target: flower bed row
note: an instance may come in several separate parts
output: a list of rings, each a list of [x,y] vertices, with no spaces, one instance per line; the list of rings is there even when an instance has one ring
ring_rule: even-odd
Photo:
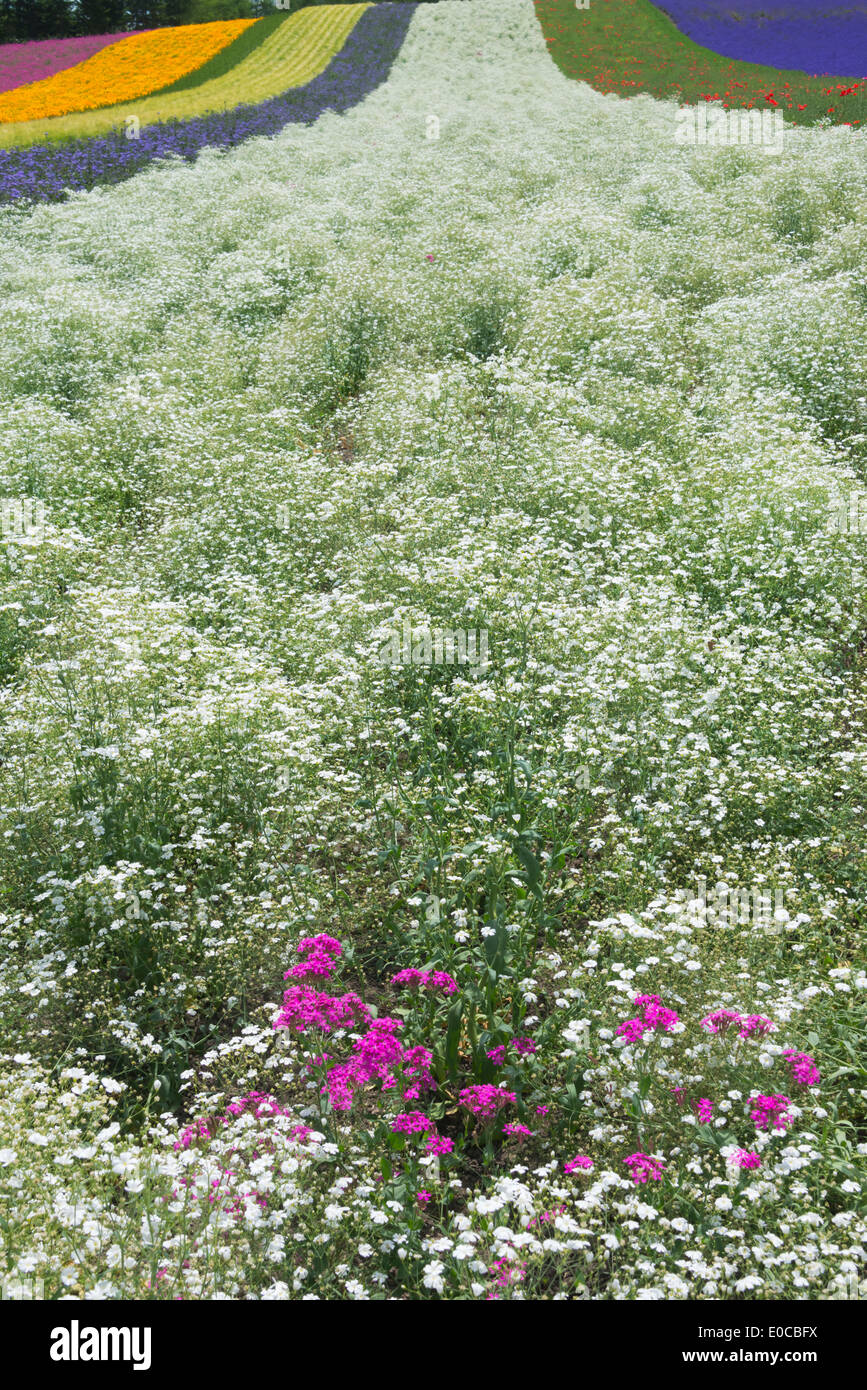
[[[209,60],[235,40],[255,20],[231,20],[153,30],[127,36],[99,50],[85,61],[28,86],[5,92],[0,98],[0,123],[16,123],[50,118],[112,105],[144,96],[172,83]]]
[[[86,61],[102,50],[130,36],[123,33],[108,34],[44,40],[0,45],[0,95],[28,84],[42,81]]]
[[[122,130],[107,136],[0,151],[0,202],[56,200],[71,192],[122,181],[156,161],[173,157],[192,160],[206,147],[229,148],[255,136],[275,134],[289,123],[311,123],[327,110],[342,112],[351,108],[384,81],[406,34],[415,6],[388,0],[367,9],[327,68],[307,84],[265,102],[186,121],[165,122],[142,128],[137,139],[128,139]]]

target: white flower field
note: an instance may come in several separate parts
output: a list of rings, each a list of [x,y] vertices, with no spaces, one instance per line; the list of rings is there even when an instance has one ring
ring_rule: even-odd
[[[788,129],[781,149],[683,146],[671,103],[600,95],[553,65],[530,0],[460,0],[418,7],[388,79],[355,109],[49,205],[0,209],[0,498],[0,1001],[3,1093],[0,1250],[8,1277],[37,1281],[47,1299],[833,1299],[858,1296],[865,1278],[867,777],[867,159],[863,135],[844,127]]]

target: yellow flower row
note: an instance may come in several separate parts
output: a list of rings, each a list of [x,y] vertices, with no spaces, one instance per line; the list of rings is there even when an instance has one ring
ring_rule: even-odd
[[[206,63],[256,21],[251,18],[172,27],[131,35],[109,46],[85,61],[50,77],[0,95],[0,123],[14,123],[52,117],[109,106],[148,95],[173,83]]]
[[[131,117],[142,127],[159,122],[189,119],[232,109],[239,105],[255,105],[312,81],[341,49],[369,4],[330,3],[307,6],[287,16],[247,56],[223,73],[194,87],[180,90],[163,90],[137,100],[51,119],[0,125],[0,149],[25,146],[50,140],[76,139],[124,130]]]

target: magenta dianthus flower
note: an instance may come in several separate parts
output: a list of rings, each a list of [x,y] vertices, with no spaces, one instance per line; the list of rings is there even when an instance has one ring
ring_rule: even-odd
[[[738,1036],[742,1039],[746,1039],[754,1035],[761,1037],[773,1030],[774,1026],[772,1020],[756,1014],[752,1014],[741,1020],[741,1025],[738,1031]]]
[[[572,1160],[568,1161],[564,1164],[564,1170],[567,1175],[579,1170],[591,1171],[594,1166],[593,1160],[589,1156],[583,1155],[576,1155]]]
[[[616,1030],[618,1035],[624,1036],[629,1044],[639,1041],[645,1032],[659,1031],[668,1032],[680,1021],[676,1012],[663,1006],[658,995],[639,995],[634,998],[634,1005],[642,1010],[641,1016],[621,1023]]]
[[[790,1048],[782,1054],[789,1063],[793,1080],[802,1086],[810,1086],[818,1084],[822,1078],[813,1058],[809,1054],[796,1052]]]
[[[326,1087],[333,1109],[344,1111],[351,1107],[354,1092],[374,1080],[380,1080],[384,1090],[394,1089],[396,1082],[394,1069],[404,1056],[404,1050],[396,1034],[403,1026],[401,1021],[385,1017],[372,1021],[368,1032],[353,1044],[355,1055],[330,1070]]]
[[[446,1155],[451,1153],[454,1148],[454,1142],[451,1138],[435,1135],[426,1140],[425,1148],[428,1153],[439,1155]]]
[[[733,1010],[722,1008],[710,1014],[705,1018],[701,1020],[701,1025],[714,1034],[727,1032],[728,1028],[736,1024],[740,1025],[743,1021],[740,1014]]]
[[[414,992],[423,987],[430,992],[441,992],[448,996],[455,994],[458,988],[457,983],[450,975],[442,971],[425,972],[413,967],[408,967],[392,977],[391,983],[396,986],[408,988]]]
[[[744,1149],[738,1149],[729,1157],[728,1162],[743,1169],[758,1169],[761,1164],[761,1159],[759,1154],[754,1151],[748,1151]]]
[[[663,1006],[657,1000],[645,1005],[644,1010],[644,1020],[647,1027],[657,1031],[669,1032],[679,1020],[679,1016],[675,1011]]]
[[[645,1031],[645,1025],[642,1019],[638,1018],[633,1018],[623,1022],[616,1028],[616,1033],[625,1037],[629,1044],[639,1041],[642,1037]]]
[[[757,1129],[765,1131],[770,1129],[783,1130],[791,1123],[791,1117],[786,1112],[791,1103],[787,1096],[779,1094],[773,1095],[760,1095],[753,1100],[753,1108],[750,1113]]]
[[[437,1090],[437,1082],[432,1073],[433,1055],[431,1050],[421,1045],[417,1045],[403,1051],[402,1062],[402,1072],[404,1077],[413,1080],[413,1090],[418,1093],[427,1090]],[[409,1089],[405,1095],[411,1095]]]
[[[297,953],[308,958],[286,971],[283,978],[306,979],[328,979],[334,972],[336,958],[342,955],[342,947],[336,939],[325,934],[302,939],[297,948]]]
[[[648,1180],[659,1181],[663,1178],[664,1162],[640,1152],[636,1152],[622,1161],[630,1168],[635,1184],[645,1184]]]
[[[324,934],[302,939],[297,948],[298,954],[309,954],[330,956],[336,958],[342,955],[342,946],[334,937]]]
[[[340,1027],[350,1027],[362,1022],[369,1022],[371,1017],[369,1010],[357,994],[349,993],[339,996],[333,996],[317,991],[306,985],[295,985],[285,992],[281,1011],[272,1025],[275,1030],[290,1028],[298,1032],[303,1032],[312,1027],[324,1032]]]
[[[410,1134],[427,1133],[435,1129],[435,1125],[426,1115],[418,1111],[408,1111],[396,1116],[391,1125],[392,1132],[397,1133]]]
[[[508,1104],[517,1102],[515,1093],[499,1089],[497,1086],[481,1084],[467,1087],[459,1094],[459,1104],[480,1119],[490,1119],[495,1118],[500,1109]]]
[[[323,954],[313,954],[305,960],[291,967],[284,975],[284,979],[311,980],[330,978],[334,972],[334,964],[331,958]]]
[[[391,982],[393,985],[416,990],[429,978],[426,973],[412,967],[403,970],[393,976]]]
[[[430,991],[438,991],[448,996],[454,995],[458,989],[457,981],[444,971],[432,971],[424,982],[425,988]]]

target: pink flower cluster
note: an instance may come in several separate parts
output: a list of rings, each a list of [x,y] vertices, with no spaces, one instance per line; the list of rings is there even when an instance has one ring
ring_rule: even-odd
[[[758,1169],[761,1164],[761,1160],[760,1156],[757,1152],[739,1149],[729,1157],[729,1163],[744,1169]]]
[[[708,1098],[702,1098],[697,1100],[694,1104],[695,1113],[699,1123],[705,1124],[711,1122],[713,1118],[713,1104]]]
[[[299,943],[297,950],[304,958],[300,963],[290,968],[284,975],[284,979],[292,978],[302,980],[329,979],[334,972],[336,959],[342,955],[342,949],[339,942],[326,934],[321,934],[311,938],[305,938]]]
[[[354,1093],[373,1081],[380,1081],[384,1091],[394,1090],[401,1078],[411,1084],[403,1089],[404,1099],[417,1099],[424,1090],[436,1090],[436,1082],[430,1070],[433,1056],[429,1050],[420,1046],[405,1049],[397,1035],[404,1025],[400,1020],[385,1017],[372,1022],[367,1032],[353,1044],[354,1055],[331,1069],[327,1078],[326,1089],[333,1107],[338,1110],[348,1110],[351,1106]]]
[[[516,1138],[524,1138],[533,1136],[533,1132],[526,1126],[520,1123],[513,1122],[505,1124],[502,1131],[506,1136]]]
[[[258,1119],[264,1116],[286,1115],[291,1113],[278,1104],[269,1093],[254,1091],[247,1095],[229,1103],[226,1108],[226,1112],[223,1123],[228,1123],[228,1116],[236,1117],[252,1111],[254,1117]]]
[[[211,1132],[205,1119],[198,1119],[184,1129],[181,1133],[180,1139],[176,1141],[173,1147],[175,1151],[188,1149],[197,1138],[211,1139]]]
[[[513,1264],[509,1257],[502,1257],[491,1266],[488,1271],[494,1280],[496,1287],[503,1288],[515,1283],[523,1282],[525,1277],[526,1263]],[[501,1296],[497,1293],[491,1290],[487,1295],[487,1300],[495,1300]]]
[[[786,1096],[779,1094],[773,1095],[759,1095],[754,1100],[751,1116],[758,1130],[766,1131],[770,1129],[783,1130],[791,1123],[791,1117],[786,1113],[791,1102]]]
[[[564,1171],[568,1175],[579,1170],[591,1171],[594,1167],[593,1161],[589,1156],[583,1155],[576,1155],[572,1160],[568,1161],[564,1164]]]
[[[494,1119],[502,1107],[516,1102],[516,1093],[503,1090],[493,1085],[480,1084],[469,1087],[460,1092],[458,1103],[479,1119],[487,1120]]]
[[[633,1180],[637,1184],[645,1184],[648,1180],[659,1181],[663,1178],[664,1162],[640,1152],[636,1152],[622,1161],[630,1168]]]
[[[633,1002],[641,1011],[639,1016],[625,1021],[617,1027],[617,1034],[625,1037],[629,1044],[640,1041],[645,1032],[669,1032],[680,1019],[676,1012],[663,1006],[658,995],[638,995]]]
[[[247,1095],[229,1103],[224,1114],[214,1120],[200,1118],[184,1128],[179,1139],[173,1146],[175,1151],[186,1150],[199,1138],[211,1140],[212,1136],[210,1125],[228,1125],[232,1119],[246,1113],[252,1113],[256,1119],[266,1117],[292,1114],[277,1103],[269,1093],[253,1091]],[[291,1133],[291,1137],[305,1139],[312,1132],[307,1126],[299,1125]]]
[[[537,1046],[532,1038],[525,1036],[524,1037],[512,1038],[509,1044],[502,1044],[486,1052],[486,1056],[498,1066],[504,1064],[509,1046],[520,1056],[533,1055],[538,1051]]]
[[[818,1084],[822,1078],[813,1058],[809,1054],[796,1052],[790,1049],[782,1053],[789,1063],[793,1080],[797,1083],[804,1086],[810,1086]]]
[[[724,1034],[731,1028],[736,1028],[739,1038],[746,1039],[754,1035],[763,1036],[772,1031],[774,1026],[771,1020],[756,1014],[743,1017],[736,1011],[722,1007],[701,1020],[701,1025],[714,1034]]]
[[[440,992],[447,996],[453,996],[458,990],[457,982],[449,975],[442,971],[425,972],[415,968],[411,967],[401,971],[393,977],[391,983],[396,986],[407,988],[415,992],[422,988],[430,992]]]
[[[427,1135],[425,1149],[427,1153],[439,1156],[449,1155],[454,1150],[454,1140],[438,1134],[435,1122],[421,1112],[416,1110],[403,1112],[395,1117],[391,1125],[392,1132],[409,1136],[416,1135]]]
[[[275,1030],[287,1028],[302,1033],[312,1027],[326,1033],[336,1028],[347,1028],[371,1021],[370,1011],[357,994],[349,993],[339,996],[332,996],[305,985],[295,985],[285,992],[281,1010],[273,1024]]]
[[[425,1146],[427,1152],[436,1155],[446,1155],[451,1153],[454,1148],[454,1141],[449,1138],[436,1134],[427,1139]]]
[[[403,1100],[418,1099],[423,1091],[437,1089],[431,1069],[434,1054],[424,1046],[404,1047],[397,1034],[403,1027],[402,1021],[387,1017],[374,1019],[369,1009],[356,993],[335,996],[319,991],[306,984],[295,984],[285,992],[281,1010],[273,1024],[274,1029],[288,1028],[301,1033],[313,1028],[326,1033],[338,1028],[351,1028],[366,1025],[367,1031],[353,1042],[353,1055],[330,1068],[322,1093],[327,1094],[334,1110],[350,1110],[355,1093],[370,1083],[378,1081],[384,1091],[394,1090],[402,1081]],[[307,974],[329,976],[342,950],[340,943],[332,937],[323,934],[301,940],[297,950],[306,960],[286,972],[285,978]],[[310,1065],[324,1066],[332,1060],[327,1053],[312,1059]],[[426,977],[437,987],[443,987],[436,974]]]
[[[396,1116],[391,1125],[391,1129],[393,1133],[412,1134],[424,1133],[435,1131],[436,1127],[433,1121],[421,1112],[417,1111],[407,1111]]]

